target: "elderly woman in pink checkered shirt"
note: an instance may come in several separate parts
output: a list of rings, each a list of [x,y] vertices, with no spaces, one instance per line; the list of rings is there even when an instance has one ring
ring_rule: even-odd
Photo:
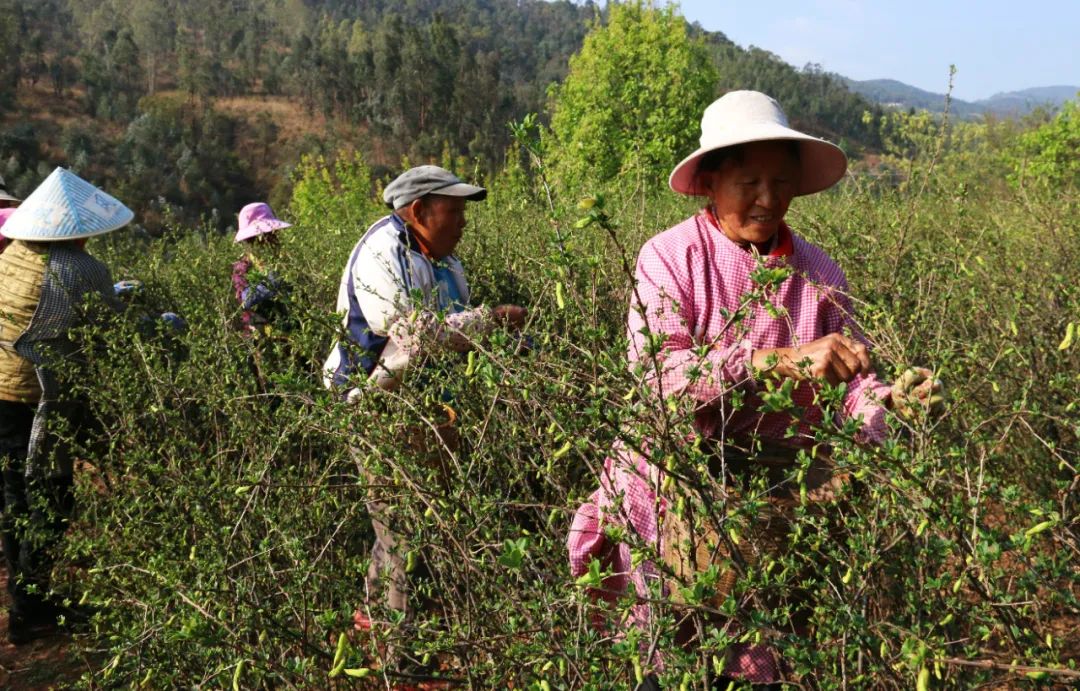
[[[641,250],[636,269],[636,288],[628,319],[630,365],[660,397],[690,397],[695,403],[695,429],[704,439],[720,442],[752,436],[808,448],[823,414],[815,399],[815,379],[848,384],[841,414],[859,421],[859,439],[872,444],[883,440],[888,431],[884,414],[895,396],[927,403],[939,385],[929,377],[917,390],[892,392],[873,372],[866,343],[854,323],[844,274],[825,252],[792,232],[783,219],[793,198],[825,190],[845,176],[846,155],[835,145],[791,129],[777,101],[756,91],[734,91],[708,106],[702,121],[701,147],[675,167],[668,184],[678,193],[708,198],[703,211],[650,239]],[[599,489],[577,511],[568,540],[572,573],[581,576],[595,557],[611,575],[603,583],[608,594],[623,592],[631,583],[642,598],[649,596],[648,581],[663,578],[653,562],[632,566],[629,545],[610,543],[603,526],[613,524],[629,529],[642,541],[656,545],[662,540],[661,519],[668,505],[659,490],[664,472],[620,445],[607,460]],[[741,645],[729,650],[725,675],[753,683],[778,682],[782,673],[773,653],[763,646]],[[789,412],[760,413],[756,396],[761,379],[796,380],[792,396],[802,415],[795,420]],[[768,293],[775,308],[771,317],[761,303],[747,305],[744,296],[756,289],[750,275],[759,267],[789,267],[791,275]],[[644,602],[633,609],[636,623],[646,627],[653,613]],[[749,310],[747,318],[736,327],[730,316],[741,307]],[[746,395],[741,409],[729,404],[736,390]],[[659,688],[651,677],[642,688]],[[656,335],[663,342],[656,353]]]

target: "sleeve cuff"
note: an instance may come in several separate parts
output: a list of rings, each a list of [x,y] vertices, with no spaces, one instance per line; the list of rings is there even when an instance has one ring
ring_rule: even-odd
[[[744,339],[726,348],[710,350],[707,360],[713,365],[713,375],[719,381],[752,392],[757,390],[757,384],[752,374],[752,359],[754,348],[750,339]]]

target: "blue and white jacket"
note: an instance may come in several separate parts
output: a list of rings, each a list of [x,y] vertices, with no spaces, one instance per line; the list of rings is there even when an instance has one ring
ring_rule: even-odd
[[[336,308],[342,314],[347,340],[336,342],[324,365],[324,383],[327,388],[351,389],[357,386],[359,375],[379,386],[392,386],[396,379],[394,375],[407,367],[410,359],[420,354],[425,343],[439,343],[455,350],[467,350],[472,339],[489,331],[493,325],[490,310],[483,307],[468,309],[470,293],[460,261],[454,255],[433,263],[422,251],[403,220],[394,213],[371,225],[353,249],[341,279]]]

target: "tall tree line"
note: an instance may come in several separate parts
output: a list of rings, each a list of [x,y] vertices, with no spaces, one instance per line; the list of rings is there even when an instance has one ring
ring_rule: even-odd
[[[161,181],[165,193],[143,181],[137,197],[193,205],[213,185],[228,180],[244,189],[256,189],[255,180],[276,176],[297,152],[276,151],[274,122],[243,123],[211,112],[219,99],[240,96],[285,97],[311,115],[323,115],[336,131],[353,131],[374,164],[396,165],[403,155],[414,161],[463,156],[493,170],[501,166],[511,141],[507,122],[531,113],[551,114],[552,86],[564,80],[571,55],[579,51],[591,24],[605,21],[608,10],[590,2],[530,0],[0,0],[0,169],[24,188],[40,175],[40,160],[83,166],[136,191],[150,159],[185,171],[186,179]],[[690,34],[703,36],[717,71],[716,96],[732,88],[758,88],[779,98],[796,124],[845,142],[853,149],[876,147],[876,132],[861,119],[871,105],[816,68],[796,69],[763,50],[738,48],[722,35],[693,26]],[[18,89],[45,84],[64,106],[92,119],[85,125],[64,125],[59,135],[38,121],[17,123],[3,113],[14,106]],[[255,138],[259,146],[247,151],[217,149]],[[176,93],[182,104],[157,105],[162,93]],[[231,163],[214,167],[215,156]],[[159,140],[158,152],[148,151]]]

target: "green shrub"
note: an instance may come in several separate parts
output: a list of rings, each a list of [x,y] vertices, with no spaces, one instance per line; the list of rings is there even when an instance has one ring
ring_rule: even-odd
[[[92,636],[79,640],[95,663],[85,677],[86,686],[361,687],[378,675],[383,648],[364,636],[350,636],[342,654],[347,669],[375,669],[368,678],[329,677],[339,639],[361,601],[371,535],[363,501],[373,494],[393,503],[396,526],[433,570],[429,591],[437,606],[388,638],[441,662],[446,675],[472,688],[625,688],[633,683],[639,643],[671,648],[677,628],[673,612],[619,641],[589,625],[595,615],[619,621],[631,601],[600,611],[568,574],[565,541],[571,513],[593,489],[613,440],[653,439],[657,461],[689,474],[702,456],[685,442],[691,416],[685,407],[662,405],[638,392],[625,363],[625,323],[634,255],[645,239],[692,213],[694,204],[663,191],[606,189],[606,203],[585,212],[549,204],[519,173],[494,181],[488,201],[473,206],[461,252],[478,302],[519,302],[530,309],[531,352],[521,352],[516,336],[498,332],[468,357],[438,355],[398,393],[371,392],[358,406],[345,406],[320,389],[318,370],[339,327],[332,313],[339,277],[352,245],[376,214],[361,160],[330,171],[311,161],[303,171],[276,267],[294,287],[290,306],[300,326],[281,342],[252,341],[228,327],[236,312],[228,276],[237,249],[213,233],[182,232],[145,245],[120,235],[91,243],[118,275],[146,280],[148,305],[173,308],[189,320],[182,359],[168,342],[123,324],[105,334],[79,393],[103,423],[91,472],[79,475],[81,513],[67,547],[93,565],[78,584],[101,610]],[[767,640],[782,650],[802,684],[813,687],[910,688],[928,675],[958,689],[1022,678],[1008,664],[1075,669],[1077,600],[1078,344],[1059,349],[1068,324],[1080,321],[1080,295],[1074,279],[1080,224],[1043,201],[1034,215],[1006,194],[970,188],[958,198],[946,179],[917,191],[846,182],[839,189],[794,202],[789,218],[794,229],[827,249],[847,272],[864,329],[876,346],[876,369],[888,379],[909,363],[936,366],[952,392],[948,412],[939,423],[898,427],[896,440],[879,449],[858,449],[844,426],[820,430],[863,487],[827,516],[801,511],[792,549],[745,571],[725,609],[728,625],[708,628],[706,646],[669,659],[664,685],[698,688],[714,657],[733,640]],[[448,464],[433,467],[402,448],[408,426],[435,422],[447,395],[458,414],[463,446]],[[709,483],[674,495],[690,507],[725,507],[713,517],[725,535],[743,519],[747,505],[724,504]],[[809,604],[810,631],[791,634],[789,601],[797,594]]]
[[[1020,138],[1017,147],[1014,179],[1020,184],[1026,181],[1057,190],[1075,190],[1080,181],[1080,101],[1074,100],[1066,103],[1050,122],[1023,134]]]
[[[555,163],[571,186],[598,179],[608,181],[623,173],[634,173],[623,184],[639,185],[666,175],[673,161],[693,150],[699,131],[700,114],[713,98],[717,74],[702,41],[689,38],[684,19],[671,7],[657,9],[650,3],[635,0],[610,4],[607,23],[594,25],[579,52],[571,57],[569,75],[554,91],[551,130],[557,154]]]

